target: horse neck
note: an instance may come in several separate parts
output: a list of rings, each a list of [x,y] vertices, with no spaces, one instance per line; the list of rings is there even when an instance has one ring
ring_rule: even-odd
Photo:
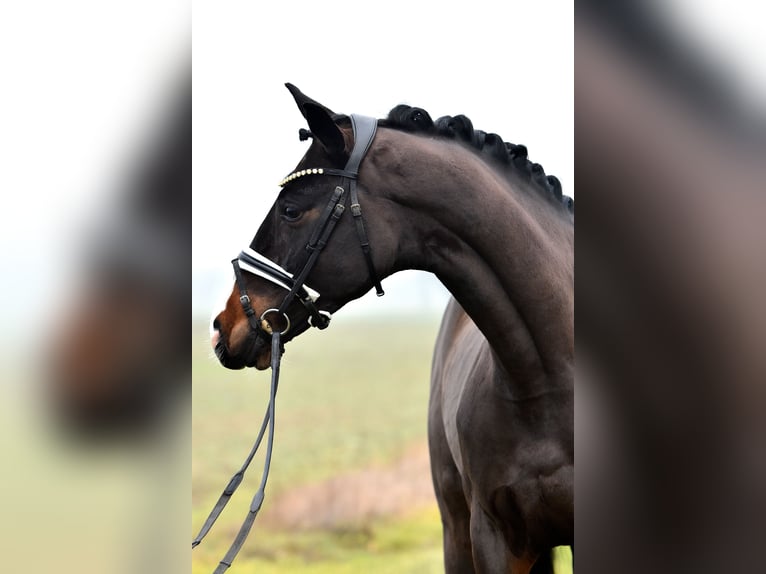
[[[523,395],[543,393],[554,381],[558,384],[571,382],[574,349],[573,334],[573,224],[535,190],[523,189],[523,182],[512,186],[506,176],[488,165],[477,155],[453,143],[418,138],[420,149],[409,152],[423,160],[408,162],[411,168],[395,170],[401,174],[394,186],[397,203],[409,212],[401,232],[404,239],[401,251],[405,265],[432,271],[449,290],[486,337],[497,359],[513,379],[527,383],[527,389],[513,385]]]

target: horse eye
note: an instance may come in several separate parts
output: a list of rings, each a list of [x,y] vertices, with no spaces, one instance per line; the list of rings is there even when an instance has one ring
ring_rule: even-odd
[[[292,206],[285,206],[282,211],[282,217],[286,220],[292,222],[296,221],[302,217],[303,212],[296,208]]]

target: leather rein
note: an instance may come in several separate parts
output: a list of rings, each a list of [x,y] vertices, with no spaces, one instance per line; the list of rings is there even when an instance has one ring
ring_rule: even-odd
[[[282,354],[281,339],[292,327],[287,309],[296,298],[309,312],[308,325],[324,330],[330,324],[331,314],[318,309],[316,303],[320,294],[304,284],[346,208],[346,186],[349,191],[351,212],[355,222],[359,242],[364,255],[369,275],[378,296],[383,296],[384,292],[374,267],[370,245],[365,228],[358,196],[357,183],[359,167],[373,140],[377,129],[377,119],[352,114],[350,117],[354,136],[354,146],[344,169],[316,168],[297,171],[289,175],[280,182],[281,187],[299,177],[310,175],[341,176],[341,185],[336,186],[306,246],[309,255],[298,275],[293,275],[266,257],[250,248],[245,249],[232,262],[242,307],[248,319],[251,335],[271,339],[271,382],[269,403],[256,439],[242,466],[230,479],[192,544],[194,549],[207,534],[243,480],[245,473],[262,442],[267,426],[269,430],[266,455],[259,489],[253,497],[249,510],[234,541],[214,572],[220,574],[228,569],[244,543],[263,503],[272,455],[275,418],[275,403]],[[257,275],[289,291],[279,307],[267,309],[258,317],[252,306],[243,275],[243,271]],[[273,314],[284,319],[284,328],[275,328],[268,318]],[[302,140],[307,132],[301,130]]]

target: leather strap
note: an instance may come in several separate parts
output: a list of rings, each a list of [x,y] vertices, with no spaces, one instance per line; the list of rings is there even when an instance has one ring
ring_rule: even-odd
[[[350,174],[355,178],[358,173],[359,167],[368,150],[375,136],[377,129],[377,119],[370,117],[353,114],[350,116],[355,140],[354,147],[346,164],[345,171]]]
[[[357,178],[359,167],[373,140],[377,129],[377,120],[373,118],[351,114],[351,121],[355,139],[355,144],[344,171],[354,175],[350,182],[351,212],[356,225],[357,233],[370,278],[375,286],[377,297],[383,296],[384,292],[374,266],[371,249],[363,220],[361,206],[358,199]]]
[[[377,275],[372,258],[371,248],[364,224],[362,214],[361,207],[359,203],[356,180],[351,180],[350,187],[351,204],[350,209],[355,222],[360,245],[364,256],[370,278],[375,286],[377,296],[379,297],[385,294],[382,288],[381,283]]]
[[[281,358],[280,339],[280,334],[276,329],[272,336],[272,355],[271,359],[272,377],[268,416],[270,420],[266,456],[260,486],[253,498],[248,512],[232,545],[214,572],[214,574],[221,574],[228,569],[239,552],[249,533],[265,498],[265,489],[270,469],[273,446],[275,419],[275,403],[278,384]]]
[[[327,243],[331,234],[344,211],[345,191],[342,187],[337,186],[325,210],[306,247],[309,252],[309,256],[301,271],[294,280],[295,284],[283,301],[278,310],[279,313],[286,314],[287,308],[290,304],[297,289],[301,286],[316,263],[319,255]],[[310,317],[309,324],[320,329],[324,329],[329,325],[330,317],[317,309],[313,302],[309,305],[304,301],[304,305],[309,309]]]
[[[242,276],[241,269],[239,265],[239,259],[233,259],[232,263],[235,275],[235,281],[240,292],[240,303],[248,319],[248,321],[252,331],[259,332],[261,331],[260,326],[246,289],[246,285]]]
[[[244,475],[259,447],[270,419],[270,404],[267,408],[261,427],[251,450],[240,469],[233,475],[217,501],[199,532],[192,543],[192,548],[195,548],[207,534],[214,524],[243,480]]]
[[[302,300],[313,300],[318,298],[318,294],[313,292],[301,283],[297,283],[292,275],[270,261],[264,261],[250,254],[254,252],[256,256],[263,257],[253,251],[241,251],[237,259],[242,263],[253,268],[253,272],[275,283],[288,290],[295,288],[295,294]]]
[[[281,357],[281,334],[277,328],[271,334],[264,331],[250,301],[240,266],[240,261],[259,275],[285,288],[289,291],[277,312],[283,314],[296,296],[306,307],[311,316],[310,324],[321,329],[329,325],[329,316],[317,310],[314,301],[319,295],[304,286],[304,282],[311,271],[345,209],[345,191],[343,187],[337,186],[306,246],[309,256],[301,271],[294,277],[273,262],[256,253],[251,255],[244,250],[232,263],[243,309],[248,318],[252,334],[272,338],[271,363],[272,375],[270,401],[255,443],[242,466],[229,481],[192,544],[192,548],[196,547],[207,534],[243,480],[244,475],[261,443],[267,426],[269,430],[266,456],[259,488],[253,498],[248,512],[233,543],[213,574],[221,574],[229,568],[248,536],[265,497],[265,489],[269,473],[273,448],[276,394],[278,386]],[[371,279],[379,296],[384,294],[373,264],[370,245],[364,225],[358,197],[357,180],[359,167],[373,140],[377,129],[377,120],[369,117],[352,115],[351,119],[355,140],[354,146],[344,170],[324,169],[323,174],[340,176],[348,180],[352,214],[356,225],[357,233]]]

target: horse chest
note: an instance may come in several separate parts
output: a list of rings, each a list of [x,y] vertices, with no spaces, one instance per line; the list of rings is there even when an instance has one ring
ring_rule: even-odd
[[[519,532],[541,541],[549,538],[566,543],[570,536],[573,508],[573,448],[571,444],[571,402],[565,393],[547,395],[524,401],[511,400],[506,388],[511,383],[493,359],[486,342],[472,346],[463,341],[459,352],[453,353],[442,369],[434,369],[439,378],[434,389],[440,401],[439,419],[430,423],[440,425],[457,474],[455,478],[469,508],[479,508],[492,520],[508,529],[520,545]],[[443,460],[431,464],[443,465]]]

